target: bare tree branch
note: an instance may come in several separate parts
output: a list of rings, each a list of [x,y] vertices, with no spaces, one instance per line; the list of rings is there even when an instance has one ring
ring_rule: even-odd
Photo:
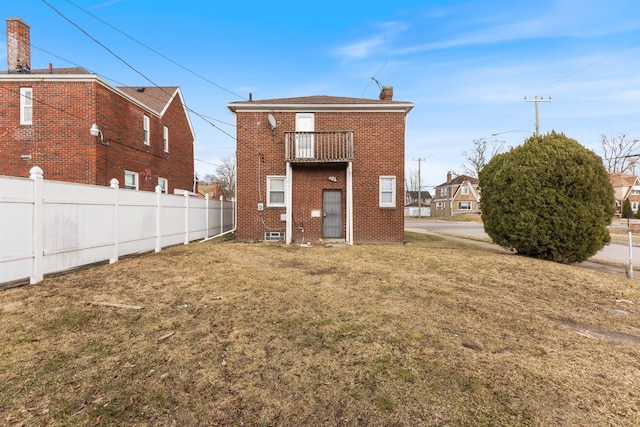
[[[490,147],[485,138],[481,138],[473,140],[473,148],[469,151],[464,151],[462,154],[466,162],[461,165],[465,174],[473,177],[478,178],[480,172],[491,159],[502,150],[504,143],[496,140],[492,141]]]
[[[603,153],[603,162],[607,170],[612,173],[628,173],[635,174],[635,169],[639,160],[639,156],[634,156],[640,148],[640,141],[637,139],[629,139],[626,134],[622,133],[617,136],[607,137],[605,134],[601,135],[601,146]]]

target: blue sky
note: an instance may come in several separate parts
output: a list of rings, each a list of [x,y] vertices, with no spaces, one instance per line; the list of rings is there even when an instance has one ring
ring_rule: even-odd
[[[1,4],[3,18],[20,17],[31,27],[32,68],[82,66],[116,85],[138,86],[154,84],[181,86],[188,107],[209,119],[191,115],[196,134],[196,170],[202,175],[213,172],[217,163],[235,152],[234,116],[226,109],[226,103],[246,99],[251,91],[255,100],[296,96],[323,95],[376,98],[380,90],[371,77],[394,88],[394,99],[416,103],[408,117],[406,140],[406,171],[417,170],[418,158],[424,159],[421,165],[423,186],[428,190],[445,180],[448,169],[462,174],[463,152],[471,149],[473,139],[499,140],[506,147],[518,145],[535,127],[534,105],[523,98],[551,97],[551,102],[539,103],[540,131],[561,131],[600,154],[600,135],[640,137],[640,4],[637,0],[439,1],[341,1],[303,2],[251,0],[241,2],[128,0],[23,0]],[[0,52],[6,68],[5,27],[2,28]],[[83,33],[78,26],[124,60],[126,64]]]

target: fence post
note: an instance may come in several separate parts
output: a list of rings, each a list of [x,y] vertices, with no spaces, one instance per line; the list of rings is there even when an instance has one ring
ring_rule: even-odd
[[[185,199],[185,236],[184,245],[187,245],[189,242],[189,194],[186,190],[184,193]]]
[[[223,196],[221,196],[219,197],[220,205],[220,233],[221,235],[224,231],[224,209]]]
[[[30,284],[35,284],[43,280],[43,269],[42,265],[43,255],[43,193],[43,172],[40,167],[35,166],[30,169],[30,177],[33,181],[33,199],[32,234],[33,254],[32,273],[30,277]]]
[[[209,198],[210,200],[209,193],[205,194],[205,240],[208,239],[209,235]]]
[[[109,261],[109,264],[112,264],[118,261],[119,255],[119,192],[119,182],[116,178],[112,178],[110,182],[110,188],[114,189],[113,222],[112,220],[113,228],[113,248],[112,255]]]
[[[155,252],[157,253],[161,251],[161,197],[162,189],[158,184],[155,188],[157,205],[156,216],[156,243]]]

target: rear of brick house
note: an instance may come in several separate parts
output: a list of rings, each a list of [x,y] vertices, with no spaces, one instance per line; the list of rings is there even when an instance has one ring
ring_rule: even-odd
[[[228,107],[237,117],[237,239],[244,241],[283,240],[287,243],[344,242],[348,244],[369,243],[402,243],[404,230],[404,153],[406,118],[414,104],[392,100],[393,88],[384,86],[379,99],[369,99],[323,96],[316,96],[229,103]]]
[[[66,68],[31,69],[29,27],[19,18],[7,19],[7,46],[8,72],[0,72],[0,175],[27,177],[32,166],[43,168],[46,179],[98,185],[109,185],[112,178],[116,178],[122,187],[153,191],[158,184],[167,192],[178,190],[194,190],[194,133],[178,87],[114,87],[98,76],[78,67]],[[99,136],[91,136],[90,129],[94,123],[101,130]]]

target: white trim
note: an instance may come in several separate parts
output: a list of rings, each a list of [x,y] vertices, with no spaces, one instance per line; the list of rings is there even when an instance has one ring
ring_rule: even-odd
[[[384,208],[396,208],[396,185],[397,183],[396,176],[379,176],[379,207]],[[383,192],[383,181],[387,180],[391,180],[392,185],[391,190],[391,202],[383,202],[382,198]],[[389,191],[385,189],[384,193],[388,193]]]
[[[164,126],[163,127],[163,142],[164,152],[169,152],[169,129],[166,125]]]
[[[352,162],[347,163],[346,178],[346,243],[353,246],[353,178],[353,166]]]
[[[310,111],[319,112],[319,111],[326,112],[387,112],[408,113],[413,107],[414,103],[384,104],[291,104],[266,104],[260,105],[258,101],[250,105],[227,104],[227,107],[233,112],[262,112],[266,111],[281,112],[306,112]]]
[[[127,186],[127,182],[126,178],[128,175],[134,177],[135,185],[135,189],[135,190],[139,190],[139,176],[138,172],[130,171],[125,169],[124,173],[123,188],[128,189],[134,189],[134,188],[128,187]]]
[[[20,87],[20,125],[31,125],[33,122],[33,91],[32,87]],[[27,108],[30,108],[29,118],[27,120],[27,114],[25,114]],[[29,102],[26,101],[29,100]]]
[[[163,177],[158,176],[158,185],[160,188],[162,193],[164,194],[168,194],[168,179]],[[163,186],[161,183],[162,181],[164,184]]]
[[[292,216],[292,192],[293,170],[289,161],[286,164],[285,189],[285,201],[286,209],[285,214],[286,220],[286,224],[285,241],[287,245],[291,244],[292,238],[293,225]]]
[[[287,191],[286,193],[287,185],[287,178],[285,174],[285,176],[279,175],[269,175],[265,178],[267,179],[266,184],[266,189],[267,207],[280,207],[278,208],[286,207],[287,197]],[[282,180],[283,182],[283,188],[282,190],[284,194],[284,200],[281,202],[275,202],[275,203],[271,201],[271,181]]]
[[[151,145],[150,140],[150,117],[144,114],[143,118],[144,144],[148,146]]]

